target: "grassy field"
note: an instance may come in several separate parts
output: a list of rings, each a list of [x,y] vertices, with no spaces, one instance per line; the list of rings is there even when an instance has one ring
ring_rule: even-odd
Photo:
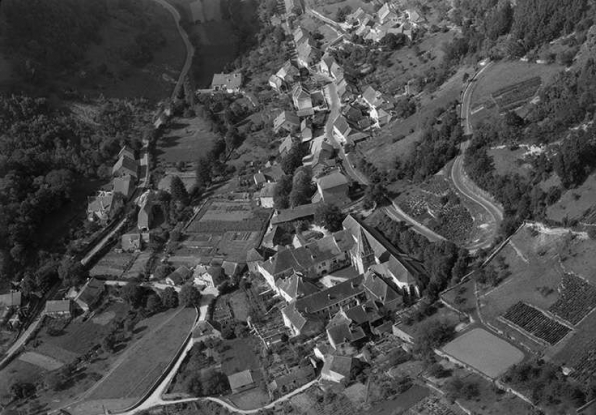
[[[229,299],[229,303],[232,309],[234,314],[234,319],[242,321],[246,321],[249,315],[250,309],[250,305],[249,300],[246,294],[242,291],[237,290],[230,295]]]
[[[515,150],[506,147],[504,148],[498,147],[500,148],[493,148],[488,151],[488,155],[493,158],[496,173],[500,175],[510,174],[518,174],[524,177],[528,177],[532,169],[530,163],[524,163],[523,158],[527,151],[523,146]]]
[[[229,376],[229,375],[246,370],[260,370],[260,363],[257,352],[254,350],[259,350],[262,345],[257,338],[252,337],[240,339],[230,340],[225,342],[226,346],[230,346],[221,354],[221,368],[222,372]]]
[[[83,408],[89,408],[94,407],[94,401],[107,401],[111,402],[105,407],[111,410],[122,410],[129,404],[129,400],[143,395],[152,385],[165,369],[179,349],[188,334],[196,316],[195,309],[185,308],[169,314],[169,318],[158,326],[156,330],[147,335],[127,352],[125,359],[119,359],[118,365],[97,386],[86,398]]]
[[[566,218],[569,220],[584,220],[589,223],[595,223],[596,216],[593,212],[596,205],[596,174],[591,174],[585,181],[585,182],[576,188],[566,191],[556,203],[548,207],[547,212],[547,217],[552,220],[560,222]]]
[[[156,152],[159,164],[174,164],[180,162],[196,162],[202,157],[206,156],[213,146],[214,141],[218,139],[217,135],[211,131],[209,124],[202,118],[197,116],[189,119],[174,119],[170,125],[169,131],[159,140]]]
[[[457,338],[443,347],[444,352],[465,363],[494,379],[498,377],[515,364],[519,363],[524,359],[524,355],[521,351],[510,344],[483,329],[476,328]]]
[[[549,81],[554,75],[563,69],[561,66],[555,64],[543,65],[518,61],[502,61],[494,64],[488,69],[483,74],[475,86],[471,102],[472,122],[477,123],[490,115],[494,115],[498,113],[498,109],[492,96],[492,94],[503,88],[528,80],[534,77],[540,77],[543,85]],[[486,109],[480,110],[481,106]]]
[[[113,251],[111,251],[101,258],[93,268],[89,272],[91,276],[102,276],[114,279],[120,278],[125,271],[129,268],[138,256],[138,254],[124,252],[120,253]]]
[[[34,383],[47,372],[36,365],[17,359],[15,359],[0,371],[0,398],[3,403],[7,403],[11,400],[7,395],[8,389],[13,382],[19,381],[29,383]]]

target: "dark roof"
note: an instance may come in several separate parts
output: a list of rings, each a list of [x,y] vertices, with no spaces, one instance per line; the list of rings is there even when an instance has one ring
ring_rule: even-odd
[[[138,163],[133,159],[124,154],[118,160],[113,167],[112,174],[121,173],[129,174],[135,177],[139,176],[138,175]]]
[[[114,178],[113,183],[113,189],[114,193],[119,193],[127,197],[131,194],[132,179],[132,175],[127,174],[121,177]]]
[[[22,296],[20,291],[13,291],[6,294],[4,294],[0,295],[0,306],[9,307],[20,307],[22,299]]]
[[[309,217],[310,216],[314,216],[316,210],[319,204],[308,204],[295,207],[296,208],[282,210],[280,211],[272,217],[271,222],[272,225],[277,225],[282,223],[289,222]]]
[[[346,323],[342,324],[336,325],[327,329],[327,333],[329,337],[336,345],[340,345],[345,343],[349,343],[360,340],[366,337],[366,336],[362,328],[358,326],[356,327],[351,327]]]
[[[50,300],[46,302],[45,308],[45,312],[47,313],[51,313],[70,312],[71,310],[71,300],[69,299],[67,300]]]
[[[321,373],[329,373],[331,372],[336,373],[346,378],[349,378],[352,365],[352,358],[345,356],[329,355],[326,359],[324,366]]]
[[[309,281],[304,279],[301,275],[296,273],[282,280],[278,280],[276,284],[280,290],[285,292],[288,296],[295,300],[295,299],[310,295],[319,291],[319,290],[314,284]]]
[[[281,311],[285,316],[298,331],[300,331],[304,328],[308,321],[308,319],[299,312],[296,307],[296,302],[291,302],[284,308]]]
[[[345,281],[327,289],[303,298],[296,300],[296,309],[309,313],[315,313],[326,309],[347,299],[352,298],[364,293],[364,287],[362,286],[363,276],[358,276],[358,277]]]
[[[338,187],[347,186],[349,183],[348,179],[338,170],[336,170],[331,173],[319,178],[318,180],[318,184],[321,189],[326,190],[332,189]]]
[[[350,128],[348,123],[345,117],[340,115],[336,120],[334,124],[334,128],[338,130],[340,134],[345,135],[349,132]]]
[[[401,301],[402,299],[400,295],[380,276],[371,270],[365,274],[363,285],[369,293],[373,296],[375,300],[379,301],[384,304],[387,304],[396,301]]]
[[[281,389],[285,387],[287,391],[303,385],[315,374],[314,369],[311,365],[301,367],[293,368],[289,374],[280,376],[277,376],[271,384],[273,390]]]

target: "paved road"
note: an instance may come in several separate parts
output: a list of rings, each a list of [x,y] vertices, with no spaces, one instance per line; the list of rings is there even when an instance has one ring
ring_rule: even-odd
[[[463,166],[464,154],[471,141],[466,141],[460,145],[461,154],[455,160],[452,167],[450,176],[454,185],[461,195],[478,205],[487,213],[488,220],[487,224],[486,232],[478,239],[465,246],[465,248],[473,251],[482,248],[490,247],[498,230],[499,225],[503,218],[503,214],[501,208],[487,198],[483,196],[483,192],[467,177]],[[471,135],[473,131],[470,116],[470,112],[471,102],[476,83],[482,73],[492,66],[492,62],[490,62],[481,69],[467,85],[462,96],[461,115],[465,135]]]
[[[194,48],[191,43],[186,32],[184,30],[180,25],[181,17],[177,9],[170,4],[165,0],[153,0],[168,10],[174,19],[179,33],[185,45],[186,49],[186,59],[182,69],[179,76],[176,86],[172,94],[172,100],[175,98],[186,77],[191,66],[194,53]]]

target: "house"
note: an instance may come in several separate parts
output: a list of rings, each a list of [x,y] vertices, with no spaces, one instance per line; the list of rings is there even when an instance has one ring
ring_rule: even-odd
[[[316,203],[311,204],[301,205],[291,209],[280,210],[275,212],[271,219],[271,226],[282,225],[280,224],[302,220],[312,220],[316,211],[320,204]]]
[[[143,201],[140,207],[137,217],[137,226],[140,231],[145,231],[145,232],[150,230],[151,223],[153,219],[152,203],[147,196]]]
[[[277,75],[273,74],[269,77],[268,82],[272,89],[276,90],[277,92],[281,92],[282,90],[285,86],[285,81]]]
[[[112,192],[115,194],[121,194],[126,201],[133,194],[134,190],[134,178],[130,175],[126,174],[125,176],[119,177],[114,178],[113,183],[113,187]]]
[[[349,135],[351,131],[351,128],[348,123],[345,117],[340,115],[336,120],[333,125],[333,134],[339,143],[345,144]]]
[[[282,18],[281,17],[277,15],[273,15],[270,19],[270,24],[273,26],[281,26],[283,22]]]
[[[368,22],[374,19],[373,18],[370,14],[369,14],[364,11],[360,6],[358,9],[346,17],[346,21],[351,23],[353,25],[364,25]]]
[[[75,298],[75,302],[82,308],[84,312],[88,312],[94,307],[98,304],[104,292],[105,288],[105,284],[103,281],[92,278],[88,280]]]
[[[142,239],[140,233],[130,233],[122,235],[121,240],[121,247],[122,251],[127,252],[131,252],[140,251],[142,248]]]
[[[282,227],[275,225],[264,235],[261,243],[261,247],[266,248],[273,250],[277,250],[280,245],[284,245],[286,241],[286,234]],[[257,273],[258,271],[258,264],[257,266]]]
[[[45,305],[44,314],[56,318],[70,318],[72,315],[72,303],[70,299],[64,300],[48,300]]]
[[[87,214],[87,218],[89,221],[93,221],[97,220],[102,223],[106,223],[110,218],[111,213],[115,211],[120,207],[123,206],[122,200],[114,198],[114,193],[107,191],[99,191],[97,195],[88,198]]]
[[[318,59],[321,53],[316,47],[315,41],[309,38],[301,41],[296,47],[297,59],[298,64],[302,67],[307,68],[311,66],[318,61]]]
[[[209,287],[217,287],[226,280],[226,276],[222,267],[223,266],[217,265],[208,266],[202,265],[198,265],[194,272],[194,285],[203,285]]]
[[[406,12],[408,16],[408,20],[412,25],[417,26],[425,22],[425,19],[421,16],[417,10],[411,9],[406,10]]]
[[[290,276],[279,280],[276,283],[278,291],[287,302],[290,302],[302,297],[313,294],[321,290],[311,282],[303,278],[302,274],[295,273]]]
[[[371,108],[376,108],[381,106],[384,102],[381,92],[377,91],[369,85],[365,90],[362,96],[363,101]]]
[[[259,172],[254,175],[253,178],[255,185],[257,185],[259,187],[265,183],[267,182],[267,181],[263,173],[259,171]]]
[[[377,123],[381,126],[386,125],[391,119],[391,115],[382,108],[380,108],[376,113],[376,117]],[[373,115],[373,113],[371,110],[371,115]]]
[[[267,182],[278,182],[284,174],[283,170],[279,164],[274,164],[262,170],[262,172]]]
[[[332,382],[346,384],[350,379],[350,374],[353,362],[352,357],[333,355],[327,355],[325,361],[323,368],[321,372],[321,378]]]
[[[245,370],[228,376],[228,380],[232,393],[238,393],[250,389],[254,387],[254,382],[250,370]]]
[[[258,271],[257,267],[259,262],[265,261],[270,257],[275,254],[275,251],[270,250],[265,247],[261,247],[257,248],[252,248],[247,252],[246,261],[250,273],[257,273]]]
[[[345,350],[345,348],[366,339],[367,337],[363,329],[359,325],[353,324],[352,320],[348,317],[343,309],[340,309],[336,314],[329,322],[326,329],[327,336],[329,343],[334,350]]]
[[[284,0],[284,3],[286,11],[286,16],[290,16],[295,14],[295,10],[297,7],[301,9],[300,2],[296,0]]]
[[[133,158],[129,157],[127,153],[123,153],[118,160],[114,165],[112,169],[112,175],[120,177],[127,175],[129,175],[138,180],[139,174],[139,167],[137,161]]]
[[[389,3],[385,3],[378,11],[377,13],[378,21],[382,24],[384,24],[392,19],[393,16],[397,16],[397,9],[394,4]]]
[[[212,324],[205,320],[202,320],[197,323],[192,332],[192,337],[195,343],[201,341],[205,341],[211,339],[221,339],[221,332],[215,328]]]
[[[291,302],[285,307],[281,309],[282,317],[286,327],[290,328],[293,336],[303,335],[306,336],[312,336],[318,334],[323,328],[323,320],[307,314],[305,315],[297,310],[295,302]]]
[[[290,369],[290,373],[278,376],[269,384],[269,390],[284,395],[304,385],[314,378],[315,374],[313,366],[309,365]]]
[[[351,122],[352,123],[358,123],[362,118],[363,120],[364,116],[361,110],[362,109],[360,109],[353,105],[348,105],[343,109],[342,113],[347,121]]]
[[[300,26],[294,30],[293,34],[294,42],[297,44],[304,41],[308,40],[311,36],[310,32],[302,27]]]
[[[230,93],[235,93],[239,92],[242,84],[242,74],[238,72],[227,74],[223,73],[215,74],[214,73],[211,85],[211,89],[218,91],[224,91]]]
[[[308,142],[313,139],[313,134],[311,124],[307,121],[309,120],[303,119],[300,126],[300,130],[301,142],[303,143]]]
[[[317,194],[313,197],[313,202],[323,201],[323,202],[336,205],[341,207],[351,202],[348,196],[349,186],[349,180],[337,169],[330,173],[315,180],[317,185]]]
[[[119,158],[125,156],[129,158],[134,160],[136,159],[134,150],[128,146],[124,145],[126,146],[123,146],[118,155]]]
[[[259,194],[259,198],[261,206],[265,208],[274,208],[274,195],[275,191],[276,183],[265,183]]]
[[[275,75],[279,78],[283,80],[287,84],[291,84],[300,77],[300,72],[298,68],[289,60],[284,63],[284,64],[278,71]]]
[[[289,135],[284,138],[279,148],[279,152],[282,157],[288,154],[293,146],[294,142],[294,141],[291,135]]]
[[[274,119],[273,128],[275,133],[276,133],[283,129],[288,132],[292,132],[300,127],[300,119],[296,114],[289,111],[283,111]]]
[[[367,226],[351,215],[347,215],[342,224],[343,228],[351,234],[354,239],[354,243],[350,251],[351,263],[362,275],[370,269],[385,280],[390,282],[400,290],[402,294],[420,296],[420,289],[428,282],[428,277],[420,263],[400,252],[391,244],[376,230]]]
[[[296,272],[300,272],[305,276],[311,278],[320,277],[339,269],[349,266],[348,252],[352,247],[354,241],[342,231],[340,231],[296,249],[284,249],[280,251],[268,260],[258,265],[258,270],[262,276],[266,279],[272,289],[279,293],[279,288],[276,283],[278,279],[287,277]]]
[[[186,283],[186,282],[190,277],[192,273],[190,269],[185,266],[180,266],[173,272],[168,275],[165,280],[166,284],[173,286],[180,286]]]
[[[322,58],[319,64],[319,69],[322,74],[332,77],[332,73],[331,69],[334,64],[337,64],[334,58],[330,55],[325,54]]]
[[[292,99],[297,111],[297,115],[300,117],[310,116],[314,114],[313,104],[310,93],[301,85],[303,84],[297,83],[292,90]]]
[[[388,310],[395,310],[403,305],[403,298],[385,279],[382,275],[380,275],[371,269],[365,273],[364,277],[363,286],[367,292],[367,297],[375,304],[383,307]]]

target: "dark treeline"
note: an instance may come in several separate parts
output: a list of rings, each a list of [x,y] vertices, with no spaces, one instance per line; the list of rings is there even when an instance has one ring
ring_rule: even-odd
[[[141,121],[140,109],[144,108],[144,103],[128,103],[121,101],[106,101],[102,103],[95,120],[98,126],[84,122],[72,114],[52,109],[46,100],[20,96],[0,97],[0,174],[2,186],[0,186],[0,248],[5,254],[4,269],[0,275],[6,277],[9,273],[18,277],[25,267],[36,265],[40,226],[49,219],[48,215],[57,210],[70,200],[77,182],[89,178],[108,178],[111,174],[110,167],[121,146],[126,144],[139,149],[142,132],[136,129],[137,121]],[[55,241],[57,249],[61,241]]]

